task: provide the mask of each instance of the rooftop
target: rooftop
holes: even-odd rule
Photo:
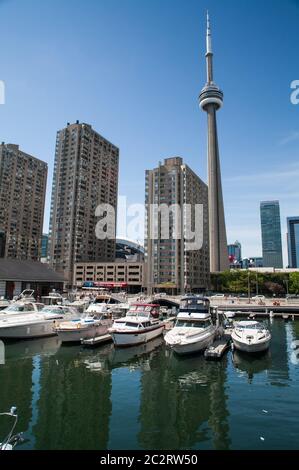
[[[31,261],[23,261],[11,259],[0,259],[0,280],[9,281],[20,281],[43,282],[64,282],[64,278],[59,274],[45,264],[39,262]]]

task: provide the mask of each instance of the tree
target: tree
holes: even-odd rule
[[[289,274],[289,292],[292,294],[299,294],[299,272],[293,272]]]
[[[265,283],[265,286],[270,293],[277,295],[281,295],[285,293],[285,291],[284,287],[280,284],[276,282],[273,282],[269,281]]]

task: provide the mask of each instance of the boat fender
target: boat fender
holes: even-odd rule
[[[80,328],[81,327],[81,323],[78,323],[77,326],[77,328]]]

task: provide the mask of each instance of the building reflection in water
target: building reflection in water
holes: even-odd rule
[[[39,411],[38,420],[34,428],[37,449],[106,449],[109,435],[109,420],[111,412],[111,374],[92,374],[82,363],[80,348],[69,346],[62,346],[56,355],[43,360],[40,381],[41,390],[38,403]]]
[[[18,410],[19,418],[16,430],[18,432],[27,430],[30,422],[32,411],[31,407],[32,391],[32,375],[33,367],[32,358],[16,358],[15,360],[9,359],[6,354],[6,364],[0,366],[0,403],[1,407],[0,412],[9,411],[12,406],[17,406]],[[11,418],[1,417],[0,424],[0,440],[6,435],[12,424]]]
[[[166,449],[208,448],[210,444],[211,433],[215,448],[228,449],[230,444],[227,419],[228,413],[226,406],[225,384],[226,378],[226,363],[207,363],[202,356],[197,356],[180,358],[162,348],[152,359],[150,365],[150,370],[143,370],[141,380],[141,403],[139,420],[140,424],[139,441],[140,447],[144,449]]]

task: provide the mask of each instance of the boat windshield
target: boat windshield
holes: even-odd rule
[[[176,327],[185,327],[202,328],[206,328],[210,326],[211,324],[210,320],[198,320],[194,321],[186,320],[177,320]]]
[[[69,310],[62,308],[55,308],[48,306],[50,307],[44,307],[41,311],[41,313],[55,313],[53,314],[59,313],[64,314],[69,312]]]
[[[243,323],[237,323],[236,326],[239,329],[266,329],[266,325],[265,325],[262,323],[245,322]]]
[[[109,298],[98,298],[92,303],[97,304],[109,303]]]
[[[34,311],[34,308],[32,304],[13,304],[9,306],[3,311],[1,312],[4,313],[15,312]]]
[[[127,314],[129,316],[138,317],[142,316],[147,317],[150,315],[154,317],[158,317],[159,315],[159,307],[154,306],[150,305],[132,305],[129,310]]]
[[[126,322],[126,327],[134,328],[138,328],[139,325],[137,323],[131,322]]]
[[[203,301],[202,299],[197,299],[192,298],[188,299],[185,299],[181,301],[180,306],[180,310],[196,310],[194,311],[206,310],[208,307],[209,306],[207,301]]]

